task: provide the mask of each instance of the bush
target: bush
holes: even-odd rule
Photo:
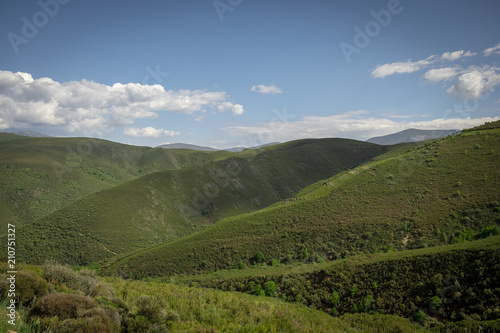
[[[48,285],[46,281],[42,278],[31,271],[19,271],[16,275],[16,294],[18,302],[26,304],[32,301],[35,296],[38,298],[45,296],[48,292]],[[0,278],[0,294],[6,294],[10,287],[10,283],[7,279],[8,276],[2,275]]]
[[[254,261],[257,263],[262,263],[264,260],[264,256],[262,252],[260,251],[258,251],[254,256]]]
[[[242,260],[240,259],[235,266],[236,269],[242,269],[244,268],[244,264]]]
[[[428,300],[428,305],[429,309],[433,310],[438,308],[441,304],[442,301],[441,300],[438,296],[434,296]]]
[[[96,296],[104,296],[111,297],[115,294],[110,286],[105,283],[99,281],[95,273],[95,271],[85,268],[79,271],[74,270],[68,266],[62,265],[54,261],[47,261],[43,266],[44,276],[49,282],[61,285],[65,285],[69,288],[77,291],[81,291],[84,295],[95,297]]]
[[[29,318],[39,317],[42,318],[53,317],[57,316],[61,320],[72,318],[77,318],[78,314],[98,306],[97,302],[86,296],[73,294],[53,293],[38,299],[34,307],[30,311],[28,315]]]
[[[425,319],[426,318],[426,314],[421,310],[420,310],[416,313],[415,318],[415,320],[418,322],[422,323]]]
[[[151,296],[147,295],[142,295],[137,299],[135,303],[137,307],[137,315],[142,316],[149,320],[150,322],[155,323],[159,323],[165,320],[165,316],[166,316],[165,312],[162,308],[165,306],[162,300],[156,297]]]
[[[276,291],[276,286],[274,282],[273,281],[269,281],[265,283],[264,288],[265,294],[268,296],[274,296],[274,295]]]

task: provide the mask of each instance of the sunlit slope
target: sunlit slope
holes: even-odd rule
[[[19,250],[24,262],[40,262],[49,257],[73,264],[84,264],[139,248],[143,248],[187,235],[213,224],[218,219],[263,208],[286,198],[291,197],[310,184],[357,165],[386,149],[372,144],[347,139],[321,139],[317,140],[301,140],[250,151],[244,151],[224,160],[186,169],[154,173],[84,198],[32,224],[24,230],[25,247]],[[67,248],[73,249],[69,254]]]
[[[355,254],[423,247],[450,243],[465,228],[477,231],[482,227],[499,223],[500,181],[500,129],[485,129],[480,131],[470,131],[452,137],[425,143],[415,148],[403,151],[400,146],[393,147],[387,154],[361,166],[319,182],[303,190],[295,197],[254,213],[228,218],[198,233],[143,251],[133,253],[111,265],[109,271],[132,276],[156,276],[180,273],[196,273],[233,267],[241,259],[246,265],[251,265],[256,252],[261,251],[268,262],[273,258],[288,262],[314,260],[321,257],[327,260],[336,259]]]
[[[125,145],[102,140],[85,138],[40,138],[24,137],[0,132],[0,216],[10,215],[10,220],[20,224],[27,223],[47,215],[51,212],[92,193],[97,192],[153,172],[183,168],[231,156],[229,152],[218,152],[210,153],[181,150],[167,150]]]

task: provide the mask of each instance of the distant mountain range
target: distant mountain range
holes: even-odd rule
[[[179,143],[176,143],[172,144],[165,144],[157,146],[156,148],[173,149],[187,149],[199,151],[217,151],[219,150],[214,148],[208,147],[195,145],[191,144]],[[236,147],[224,149],[223,150],[231,152],[240,152],[244,150],[245,149],[257,149],[266,146],[274,145],[280,143],[278,142],[272,142],[274,143],[270,143],[257,146],[248,148],[244,147]]]
[[[219,149],[213,149],[215,148],[201,146],[189,144],[181,143],[176,143],[172,144],[163,144],[156,147],[156,148],[173,149],[187,149],[199,151],[216,151]]]
[[[403,131],[396,133],[378,137],[371,138],[365,141],[367,142],[382,145],[392,145],[401,143],[412,142],[417,142],[439,138],[454,134],[459,131],[454,129],[450,130],[426,130],[412,129],[408,129]]]
[[[9,133],[22,136],[33,137],[52,137],[48,135],[47,135],[34,131],[29,130],[25,131],[15,130],[9,131],[11,130],[6,130],[5,133]]]

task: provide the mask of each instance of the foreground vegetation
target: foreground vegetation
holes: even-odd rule
[[[308,308],[300,304],[293,304],[276,299],[246,295],[238,293],[180,286],[158,282],[127,281],[117,278],[109,278],[103,280],[88,270],[75,271],[52,262],[45,264],[43,270],[36,267],[26,267],[18,273],[19,287],[22,291],[24,304],[18,307],[15,327],[7,322],[6,304],[7,300],[3,293],[0,311],[0,328],[4,333],[9,329],[15,329],[19,332],[217,332],[363,332],[415,332],[422,331],[422,327],[416,326],[405,319],[387,315],[357,314],[334,318],[323,312]]]

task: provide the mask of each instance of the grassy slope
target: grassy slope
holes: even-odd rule
[[[464,227],[476,230],[487,225],[498,223],[500,194],[500,170],[499,166],[500,130],[493,129],[465,133],[439,140],[402,152],[400,146],[386,156],[308,187],[295,197],[254,213],[228,218],[198,233],[145,250],[133,253],[112,264],[108,271],[131,276],[160,276],[181,273],[191,274],[233,267],[240,258],[249,266],[256,251],[262,251],[268,262],[272,257],[284,261],[312,259],[317,255],[329,260],[359,253],[370,253],[391,248],[398,250],[432,245],[447,244]]]
[[[10,220],[22,224],[32,222],[85,196],[133,179],[145,174],[165,170],[177,169],[227,157],[231,153],[224,152],[211,154],[181,150],[172,151],[125,145],[102,140],[85,138],[38,138],[24,137],[11,134],[0,133],[0,216],[10,216]]]
[[[138,248],[142,248],[187,235],[208,225],[221,218],[255,210],[292,196],[309,184],[356,165],[385,149],[378,146],[357,141],[341,139],[324,139],[320,140],[301,140],[255,150],[245,151],[230,158],[186,169],[154,173],[87,197],[30,225],[23,234],[25,247],[19,250],[24,262],[40,262],[49,256],[73,264],[84,264]],[[76,249],[68,256],[66,248]]]

